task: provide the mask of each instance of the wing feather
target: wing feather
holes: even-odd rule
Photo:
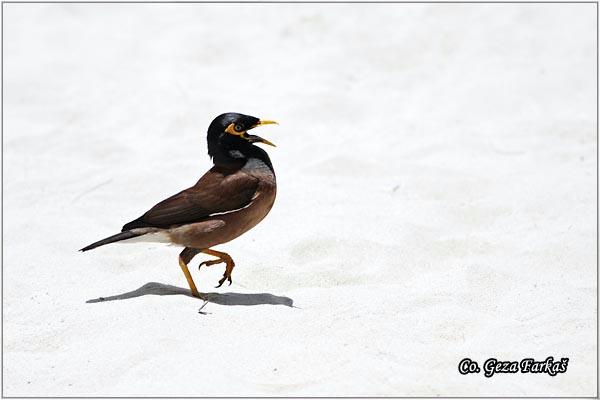
[[[130,222],[123,227],[123,231],[143,227],[151,227],[166,228],[200,221],[214,213],[221,213],[241,208],[249,204],[256,193],[259,183],[258,179],[238,169],[234,171],[213,167],[193,186],[178,193],[160,202],[139,218]]]

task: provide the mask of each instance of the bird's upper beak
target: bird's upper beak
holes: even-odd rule
[[[255,135],[248,135],[247,139],[252,143],[263,143],[271,146],[276,147],[273,143],[259,136]],[[253,126],[252,127],[251,129],[261,126],[272,124],[279,124],[275,121],[269,120],[259,120],[259,122]]]

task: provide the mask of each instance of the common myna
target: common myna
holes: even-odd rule
[[[254,144],[262,143],[274,146],[271,142],[258,136],[249,134],[249,130],[259,126],[277,123],[237,113],[226,113],[215,118],[209,126],[207,135],[208,151],[214,165],[195,185],[176,194],[157,204],[140,217],[124,225],[121,232],[80,249],[85,251],[114,242],[129,242],[144,241],[168,243],[185,247],[179,256],[179,262],[193,295],[200,297],[187,266],[194,256],[201,252],[218,258],[214,260],[206,261],[199,264],[208,266],[220,263],[226,263],[224,274],[217,287],[221,286],[225,280],[232,282],[231,274],[235,264],[229,254],[211,249],[211,247],[231,241],[257,225],[270,212],[276,196],[276,178],[268,153]]]

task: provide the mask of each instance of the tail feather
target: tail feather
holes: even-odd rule
[[[141,235],[144,233],[135,233],[131,231],[124,231],[91,244],[79,250],[83,252],[102,246],[107,244],[124,240],[133,238]]]

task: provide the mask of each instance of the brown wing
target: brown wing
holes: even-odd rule
[[[214,213],[230,211],[243,207],[249,204],[256,192],[259,180],[239,170],[234,171],[213,167],[193,186],[157,204],[139,218],[130,222],[123,227],[123,231],[144,227],[168,228],[173,226],[196,222]]]

